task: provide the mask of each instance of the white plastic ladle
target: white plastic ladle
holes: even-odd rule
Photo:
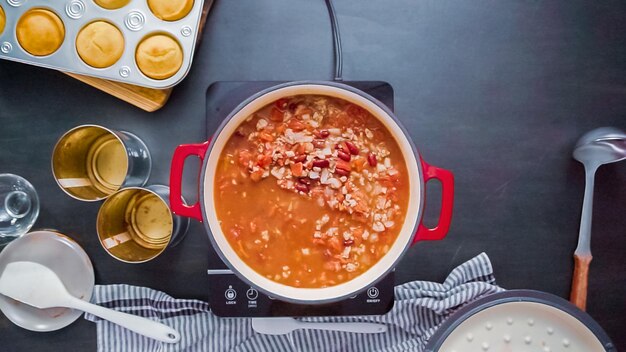
[[[167,343],[177,343],[180,339],[180,334],[175,330],[165,325],[142,317],[120,312],[89,303],[73,296],[69,293],[59,278],[52,270],[45,266],[34,262],[21,261],[9,263],[0,276],[0,294],[35,307],[41,309],[56,307],[66,307],[81,310],[95,315],[142,335]]]

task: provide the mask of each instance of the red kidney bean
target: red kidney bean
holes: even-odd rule
[[[309,191],[309,189],[307,185],[302,183],[295,183],[294,187],[299,191],[304,193],[308,193]]]
[[[350,154],[354,155],[358,155],[359,154],[359,150],[352,142],[348,141],[345,142],[345,143],[350,153]]]
[[[311,181],[309,178],[298,178],[298,182],[306,185],[310,185]]]
[[[322,138],[327,138],[330,134],[331,133],[327,130],[321,130],[319,133],[319,137]]]
[[[370,166],[375,167],[377,164],[377,160],[376,156],[372,153],[369,153],[367,157],[368,162]]]
[[[312,165],[315,167],[326,168],[330,166],[329,160],[325,159],[316,159],[315,161],[314,159]]]
[[[302,162],[306,160],[306,156],[305,154],[302,154],[297,156],[294,158],[295,163],[296,162]]]
[[[345,240],[343,242],[344,246],[352,246],[350,245],[354,244],[354,240],[350,239]]]
[[[341,159],[347,162],[348,162],[352,159],[351,158],[350,154],[348,154],[342,151],[338,151],[338,152],[337,156]]]
[[[335,171],[336,174],[343,176],[348,176],[350,175],[350,171],[349,170],[345,170],[340,168],[336,168]]]
[[[288,106],[289,111],[292,113],[294,113],[297,108],[297,104],[295,103],[290,103]]]

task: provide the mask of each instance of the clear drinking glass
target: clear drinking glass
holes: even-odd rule
[[[25,179],[19,176],[11,174],[0,174],[0,248],[14,239],[23,235],[34,225],[39,213],[39,202],[37,194],[33,186]]]

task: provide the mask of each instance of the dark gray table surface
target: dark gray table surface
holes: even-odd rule
[[[619,1],[416,1],[410,0],[376,1],[336,0],[344,48],[344,77],[351,80],[383,80],[395,87],[396,110],[427,162],[452,170],[456,176],[455,213],[450,233],[443,242],[421,243],[411,250],[398,267],[397,276],[401,282],[419,279],[442,281],[450,269],[484,250],[491,257],[498,282],[502,287],[538,289],[568,298],[584,185],[583,167],[571,158],[572,145],[581,134],[597,126],[612,125],[626,130],[626,3]],[[129,265],[115,261],[101,249],[94,232],[98,203],[81,203],[66,196],[55,184],[49,167],[52,148],[59,135],[78,124],[96,123],[137,133],[148,145],[155,161],[150,183],[167,183],[171,156],[176,145],[204,140],[205,89],[218,80],[273,80],[328,79],[332,77],[332,50],[328,17],[322,0],[217,0],[213,8],[190,74],[174,91],[165,109],[149,114],[57,72],[4,61],[0,62],[0,172],[18,173],[30,180],[41,194],[41,215],[35,227],[58,229],[78,240],[93,260],[98,284],[124,283],[149,286],[182,298],[205,299],[209,285],[205,272],[210,243],[197,222],[192,224],[190,236],[178,247],[147,264]],[[603,166],[597,174],[592,247],[594,258],[590,269],[588,311],[605,328],[621,350],[626,348],[626,182],[626,163]],[[62,331],[40,334],[20,329],[0,317],[0,351],[94,350],[96,343],[95,326],[81,319]],[[426,217],[427,223],[433,223],[438,191],[434,186]],[[188,179],[193,179],[194,164],[188,170]]]

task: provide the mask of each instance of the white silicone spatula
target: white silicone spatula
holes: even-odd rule
[[[337,323],[327,322],[313,323],[300,321],[288,317],[280,318],[252,318],[252,326],[255,331],[259,333],[273,335],[280,335],[287,334],[298,329],[311,329],[320,330],[341,331],[357,333],[382,333],[387,331],[387,326],[376,323],[354,322]]]
[[[86,302],[71,295],[66,289],[64,285],[56,274],[46,266],[32,262],[22,261],[8,264],[0,276],[0,294],[4,295],[16,300],[41,309],[56,307],[66,307],[81,310],[98,316],[144,336],[168,343],[177,343],[181,338],[177,331],[163,324],[141,317],[116,311]]]

